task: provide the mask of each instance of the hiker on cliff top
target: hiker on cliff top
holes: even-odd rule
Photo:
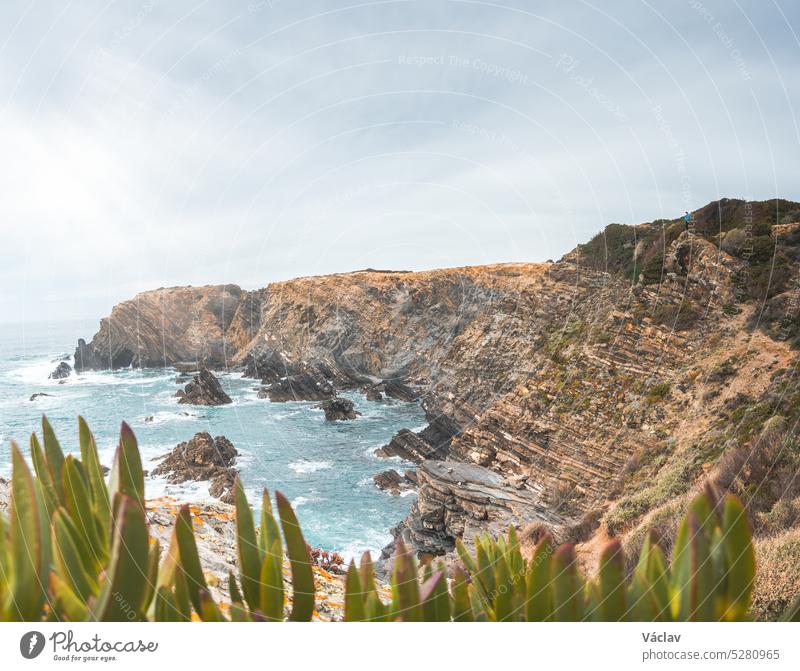
[[[686,211],[684,216],[683,218],[685,225],[685,230],[688,231],[689,229],[689,225],[691,221],[692,218],[690,214]]]

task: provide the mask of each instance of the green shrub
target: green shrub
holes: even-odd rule
[[[648,387],[646,394],[646,398],[648,402],[655,403],[667,398],[671,389],[670,383],[666,382],[656,383]]]

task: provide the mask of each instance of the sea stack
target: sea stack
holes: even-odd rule
[[[232,400],[223,389],[219,381],[209,369],[202,368],[184,388],[176,393],[180,404],[188,404],[210,406],[217,406],[232,403]]]

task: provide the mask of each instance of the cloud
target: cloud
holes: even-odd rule
[[[174,284],[236,282],[251,288],[295,276],[372,266],[413,268],[555,258],[611,221],[636,222],[675,215],[721,196],[797,198],[798,95],[797,10],[793,3],[677,2],[664,7],[626,0],[601,5],[510,2],[378,2],[370,4],[269,2],[235,3],[144,0],[119,6],[98,1],[54,7],[13,0],[0,8],[0,81],[3,93],[0,176],[6,194],[0,201],[0,280],[9,288],[0,299],[3,320],[100,316],[135,291]]]

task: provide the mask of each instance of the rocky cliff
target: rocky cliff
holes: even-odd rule
[[[233,285],[164,288],[145,292],[114,307],[110,316],[101,320],[100,328],[89,343],[79,341],[75,354],[76,370],[136,367],[152,367],[169,366],[183,362],[199,365],[223,366],[229,363],[233,355],[252,339],[258,328],[260,312],[259,292],[246,292]]]
[[[268,384],[295,374],[349,389],[406,382],[419,390],[431,426],[418,434],[401,432],[383,452],[402,455],[418,463],[419,496],[410,517],[397,527],[420,551],[439,554],[452,549],[455,539],[509,524],[548,524],[561,538],[590,542],[598,534],[636,535],[655,514],[666,530],[689,490],[717,473],[736,450],[756,450],[764,423],[776,414],[785,418],[784,440],[790,445],[800,406],[794,378],[800,329],[800,205],[787,201],[749,202],[723,199],[696,211],[688,231],[680,219],[631,226],[614,224],[555,263],[494,265],[410,273],[366,271],[280,282],[250,293],[233,286],[165,289],[145,293],[116,307],[92,340],[78,351],[88,366],[169,365],[186,360],[238,368]],[[788,480],[784,492],[752,497],[753,514],[769,516],[776,504],[800,495]],[[796,447],[782,451],[781,472],[791,472]],[[727,488],[756,486],[752,469]]]

